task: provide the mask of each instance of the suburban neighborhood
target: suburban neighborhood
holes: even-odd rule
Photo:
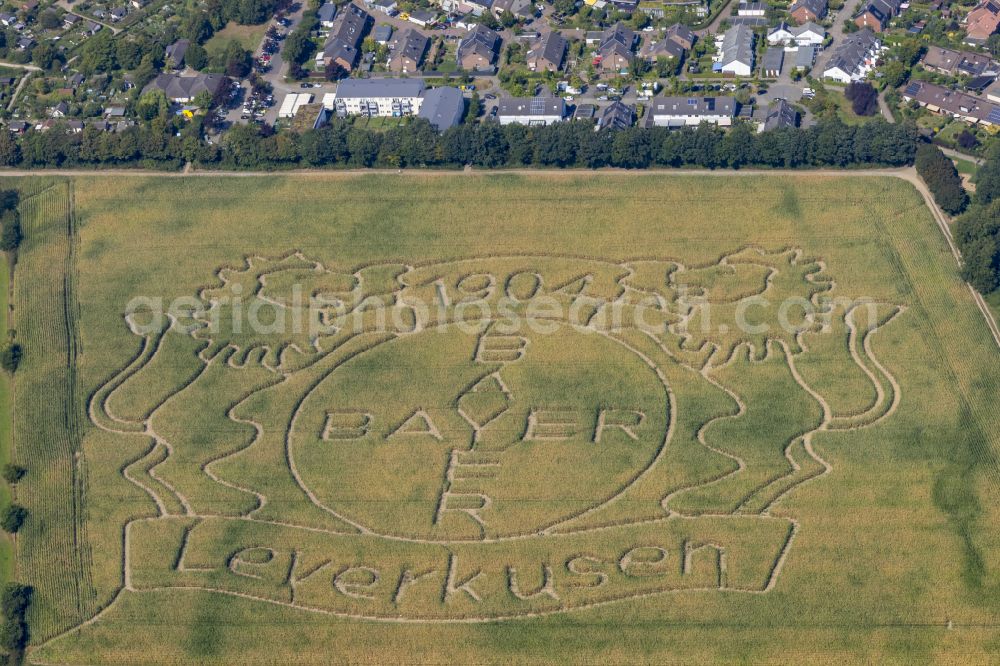
[[[1000,120],[998,94],[1000,4],[987,0],[974,5],[942,2],[799,0],[792,2],[583,0],[530,3],[526,0],[353,0],[349,2],[282,0],[210,10],[137,0],[129,4],[94,2],[70,9],[57,2],[10,3],[0,15],[5,41],[0,49],[0,119],[17,142],[40,142],[35,133],[83,134],[163,131],[187,142],[195,159],[226,148],[229,134],[251,130],[267,135],[318,129],[335,122],[380,133],[423,117],[440,133],[464,124],[546,126],[567,122],[589,122],[597,132],[656,127],[749,126],[755,132],[808,127],[834,120],[856,127],[875,121],[908,124],[926,140],[963,152],[987,142]]]

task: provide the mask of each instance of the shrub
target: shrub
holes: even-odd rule
[[[0,349],[0,367],[10,373],[16,372],[22,356],[22,349],[20,345],[14,342],[6,342]]]
[[[927,144],[918,147],[915,160],[915,167],[921,177],[925,182],[933,195],[936,202],[944,211],[952,215],[962,212],[968,202],[968,197],[962,186],[960,178],[953,162],[943,154],[938,147]]]
[[[18,247],[22,239],[22,230],[16,212],[9,212],[5,213],[2,219],[2,232],[0,232],[0,250],[5,251],[13,251]]]
[[[15,484],[21,480],[25,475],[27,470],[23,467],[12,463],[9,463],[3,466],[3,479],[10,484]]]
[[[11,504],[0,513],[0,528],[11,534],[17,533],[22,526],[27,516],[27,510],[19,505],[15,504]]]

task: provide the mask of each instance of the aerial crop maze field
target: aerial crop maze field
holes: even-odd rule
[[[20,179],[26,239],[17,266],[14,323],[27,351],[16,389],[15,455],[33,470],[24,485],[31,518],[17,544],[18,576],[36,588],[29,659],[41,663],[258,661],[386,661],[584,661],[600,650],[609,660],[818,657],[820,648],[856,658],[988,654],[996,615],[997,415],[992,407],[1000,368],[992,340],[920,195],[894,178],[539,174],[535,175]]]

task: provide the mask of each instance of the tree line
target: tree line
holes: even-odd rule
[[[325,127],[300,133],[239,124],[227,132],[221,145],[202,141],[200,124],[159,116],[149,122],[112,133],[89,127],[78,133],[68,133],[57,127],[45,132],[30,131],[18,137],[0,131],[0,165],[32,168],[130,166],[175,169],[187,162],[210,168],[265,169],[320,167],[364,168],[461,167],[468,164],[485,168],[534,166],[598,168],[606,166],[628,168],[671,167],[733,168],[752,167],[792,168],[907,165],[913,162],[919,137],[913,125],[890,124],[880,120],[858,126],[848,126],[837,119],[823,120],[808,129],[786,128],[757,134],[753,125],[740,123],[727,131],[709,124],[677,130],[637,127],[616,131],[595,131],[593,121],[574,121],[539,127],[491,124],[459,125],[440,134],[424,119],[413,119],[385,132],[356,126],[350,119],[336,119]]]
[[[457,126],[439,134],[422,118],[382,132],[357,127],[348,120],[335,119],[330,125],[298,134],[286,132],[275,134],[250,126],[238,126],[228,132],[218,162],[227,168],[342,167],[460,167],[468,164],[488,168],[531,166],[600,168],[605,166],[628,168],[669,167],[733,168],[752,167],[844,167],[856,165],[898,166],[912,163],[918,142],[915,127],[877,121],[859,126],[848,126],[837,119],[825,120],[807,129],[786,128],[758,134],[751,124],[739,123],[727,131],[709,124],[675,130],[635,127],[617,131],[595,131],[592,121],[575,121],[537,127],[489,123]]]

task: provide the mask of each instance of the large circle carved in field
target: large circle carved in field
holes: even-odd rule
[[[557,323],[545,332],[522,331],[508,336],[493,334],[485,321],[479,330],[450,325],[392,339],[341,364],[305,397],[289,438],[288,453],[301,482],[323,507],[372,532],[399,537],[445,541],[505,538],[536,532],[582,513],[616,496],[657,460],[666,443],[670,415],[668,390],[648,361],[610,337]]]

